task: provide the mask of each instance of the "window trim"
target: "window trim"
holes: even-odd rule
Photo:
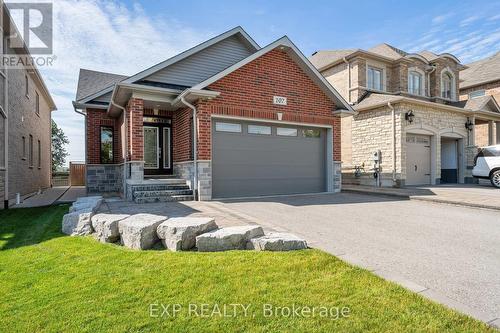
[[[449,67],[445,67],[441,72],[440,83],[441,84],[440,91],[441,92],[440,97],[443,99],[455,101],[456,99],[456,80],[455,76]],[[445,93],[443,82],[444,84],[444,79],[445,75],[449,77],[450,81],[450,96],[449,98],[444,96],[444,91]]]
[[[471,99],[485,96],[486,94],[486,90],[484,89],[481,89],[472,91],[468,94],[468,98]],[[474,93],[478,93],[476,92],[481,92],[481,94],[480,95],[472,96],[470,96]]]
[[[287,127],[277,127],[276,130],[276,134],[277,136],[288,137],[298,137],[298,130],[297,128]],[[280,135],[279,130],[294,130],[295,132],[295,134],[293,135],[281,134]]]
[[[216,132],[233,133],[242,133],[242,124],[238,123],[228,122],[222,122],[216,121],[215,124],[215,130]],[[218,128],[218,125],[225,126],[223,125],[238,126],[239,128],[239,130],[231,130],[220,128]]]
[[[29,138],[29,145],[28,156],[29,168],[33,168],[34,166],[34,144],[33,137],[30,133]]]
[[[36,90],[35,93],[35,111],[36,115],[40,116],[40,99],[39,94]]]
[[[426,96],[426,87],[425,72],[423,71],[419,68],[415,67],[412,67],[408,69],[407,90],[409,94],[420,96]],[[411,91],[410,88],[410,82],[412,82],[411,78],[413,74],[417,74],[420,78],[420,88],[417,94],[415,91]]]
[[[366,67],[366,88],[370,90],[383,91],[385,91],[385,69],[381,67],[376,66],[367,64]],[[380,89],[378,89],[374,87],[370,87],[369,82],[369,74],[370,70],[379,71],[380,73]]]
[[[25,94],[26,98],[30,99],[29,92],[29,78],[27,74],[25,74]]]
[[[42,164],[41,159],[42,159],[41,148],[41,140],[38,140],[38,166],[37,164],[38,169],[41,169]]]
[[[99,128],[99,158],[100,164],[113,164],[114,162],[114,138],[114,128],[113,126],[105,125],[101,125]],[[102,131],[104,128],[112,130],[111,131],[111,140],[112,144],[111,151],[111,161],[109,162],[103,162],[102,145]]]
[[[247,127],[247,133],[251,135],[264,135],[268,136],[272,135],[272,127],[267,125],[260,125],[252,124],[248,124]],[[251,127],[258,128],[262,128],[269,129],[269,131],[267,134],[267,129],[265,133],[259,132],[251,132],[250,129]]]
[[[22,150],[23,154],[22,156],[22,160],[27,160],[27,156],[26,141],[26,137],[24,136],[22,136]]]

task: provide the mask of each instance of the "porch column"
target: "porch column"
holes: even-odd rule
[[[500,121],[498,121],[495,123],[496,131],[496,144],[500,144]]]
[[[488,143],[489,145],[493,145],[495,144],[494,129],[494,125],[495,125],[494,121],[489,121],[488,124]]]
[[[129,168],[128,174],[130,179],[135,180],[143,180],[144,176],[144,162],[143,139],[143,124],[144,100],[135,98],[131,98],[128,103],[127,108],[127,131],[128,135],[127,140],[127,149]]]

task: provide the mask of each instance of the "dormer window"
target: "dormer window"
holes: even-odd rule
[[[378,68],[368,66],[367,71],[367,87],[368,89],[379,90],[383,90],[383,70]]]
[[[454,85],[454,78],[451,72],[447,71],[444,71],[441,76],[441,97],[445,99],[454,99],[455,94],[454,89],[455,89]]]
[[[422,74],[416,71],[411,71],[409,72],[408,83],[408,91],[410,94],[417,95],[422,95],[424,94],[423,83],[423,78]]]

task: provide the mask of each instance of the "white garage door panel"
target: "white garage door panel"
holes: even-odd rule
[[[407,134],[406,143],[407,152],[406,155],[406,185],[424,185],[431,184],[431,159],[430,136]]]

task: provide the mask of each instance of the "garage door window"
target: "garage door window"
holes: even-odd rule
[[[242,130],[241,125],[242,124],[230,123],[216,122],[216,131],[220,132],[224,132],[241,133]]]
[[[303,130],[303,133],[304,137],[311,138],[319,138],[321,134],[321,133],[319,129],[305,129],[307,130]]]
[[[248,125],[248,133],[251,134],[267,135],[271,135],[271,127],[269,126],[252,125]]]
[[[295,137],[299,134],[298,133],[297,129],[293,128],[282,128],[278,127],[277,130],[277,135],[280,136],[291,136]]]

